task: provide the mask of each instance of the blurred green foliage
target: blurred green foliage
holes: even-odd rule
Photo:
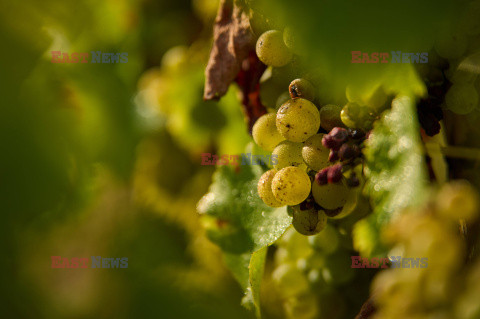
[[[0,80],[0,183],[2,262],[2,312],[5,318],[247,318],[253,316],[239,304],[243,292],[225,268],[218,249],[206,238],[195,209],[196,203],[207,190],[214,168],[201,166],[200,152],[236,152],[243,150],[249,138],[243,123],[243,117],[233,89],[219,105],[202,101],[203,71],[210,45],[211,26],[219,1],[138,1],[122,0],[98,2],[86,0],[73,1],[0,1]],[[52,64],[50,51],[87,52],[99,50],[105,52],[128,52],[128,64]],[[128,269],[52,269],[50,257],[55,255],[68,258],[97,256],[108,257],[128,257]],[[166,87],[153,86],[162,80]]]

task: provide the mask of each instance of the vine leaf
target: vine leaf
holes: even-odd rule
[[[261,315],[260,304],[260,288],[264,270],[267,250],[268,246],[277,240],[291,224],[291,217],[287,215],[286,207],[274,208],[266,206],[257,194],[257,184],[260,177],[264,172],[261,165],[247,165],[235,166],[218,166],[213,178],[213,182],[208,193],[199,201],[197,208],[203,219],[206,227],[207,236],[223,250],[225,263],[246,294],[241,302],[247,309],[254,310],[258,319]]]
[[[425,195],[427,176],[422,149],[414,99],[409,96],[402,96],[395,99],[392,103],[392,109],[386,112],[381,120],[377,122],[368,140],[365,151],[366,163],[365,173],[368,181],[364,190],[370,197],[374,208],[373,214],[357,223],[353,232],[355,248],[364,256],[386,256],[387,252],[380,239],[380,232],[382,227],[398,214],[403,208],[421,203]]]
[[[260,289],[264,271],[267,252],[268,247],[264,247],[259,250],[251,254],[250,253],[240,254],[237,255],[228,253],[224,254],[224,260],[226,265],[229,269],[242,288],[245,294],[241,304],[246,308],[255,312],[257,318],[261,319],[260,298]]]
[[[226,266],[230,270],[234,277],[240,285],[242,289],[246,292],[250,286],[249,277],[249,266],[252,254],[248,253],[240,254],[236,254],[224,253],[224,261]]]
[[[255,309],[257,318],[261,318],[260,297],[260,289],[264,271],[267,252],[267,247],[264,247],[259,250],[253,253],[250,260],[249,269],[249,280],[253,298],[253,302],[255,306]]]
[[[200,200],[197,206],[199,213],[203,214],[207,231],[207,236],[225,252],[233,254],[252,253],[275,242],[291,223],[291,219],[288,215],[285,207],[273,208],[266,206],[257,194],[257,183],[263,172],[261,165],[240,165],[235,167],[231,166],[218,166],[213,178],[213,182],[208,193]]]

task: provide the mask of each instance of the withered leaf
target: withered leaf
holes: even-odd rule
[[[231,82],[235,79],[241,68],[242,62],[247,58],[250,51],[255,49],[255,39],[253,33],[251,32],[248,14],[237,1],[229,0],[221,0],[214,27],[214,41],[207,67],[206,68],[206,79],[204,93],[204,99],[209,100],[218,99],[226,93]]]

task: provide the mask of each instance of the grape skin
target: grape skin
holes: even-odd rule
[[[339,106],[335,105],[330,104],[323,106],[320,110],[320,117],[321,127],[325,129],[326,131],[330,131],[335,127],[340,127],[344,126],[343,121],[342,123],[340,115],[342,110]]]
[[[259,59],[264,63],[269,66],[276,67],[281,67],[287,64],[291,61],[293,55],[290,51],[286,46],[283,40],[283,36],[282,32],[275,30],[269,30],[261,35],[258,39],[256,45],[256,53]]]
[[[306,172],[297,167],[290,166],[282,169],[275,174],[272,183],[272,191],[277,201],[285,205],[291,205],[291,206],[299,204],[307,198],[310,192],[311,184],[310,179]]]
[[[452,182],[443,186],[438,195],[438,202],[439,214],[447,218],[454,220],[464,219],[468,221],[473,221],[478,217],[477,214],[480,207],[480,202],[474,188],[466,181],[461,180]]]
[[[294,265],[288,263],[286,264],[281,264],[273,271],[272,276],[273,281],[278,285],[279,291],[283,293],[284,297],[288,297],[298,295],[304,292],[308,291],[309,287],[307,280],[301,271],[297,269]]]
[[[349,189],[342,183],[329,184],[321,185],[315,182],[312,186],[312,194],[316,202],[321,206],[326,209],[331,210],[336,209],[345,205],[349,196]]]
[[[327,224],[327,217],[323,211],[312,208],[308,210],[302,210],[298,209],[294,210],[292,223],[294,228],[302,235],[309,236],[317,234],[323,230]]]
[[[313,86],[308,80],[301,78],[292,81],[289,86],[289,92],[292,99],[295,98],[300,97],[306,99],[310,101],[313,101],[315,97],[315,90]]]
[[[464,54],[467,49],[468,45],[468,40],[466,35],[462,33],[452,31],[445,27],[438,35],[435,41],[434,46],[435,50],[438,54],[440,56],[447,59],[455,59],[460,58]]]
[[[277,110],[286,102],[290,99],[290,95],[289,92],[283,92],[283,93],[279,95],[276,101],[276,108]]]
[[[297,98],[288,101],[281,106],[277,113],[276,120],[276,126],[281,135],[288,140],[295,142],[303,142],[316,133],[320,126],[320,115],[318,110],[314,104],[307,100],[302,98]]]
[[[273,113],[267,113],[269,114],[262,115],[255,123],[252,129],[252,135],[254,140],[256,144],[265,150],[271,152],[276,146],[278,144],[285,139],[278,131],[276,125],[276,115]]]
[[[302,155],[303,159],[308,166],[313,170],[317,171],[330,165],[329,158],[329,150],[322,145],[322,139],[324,134],[320,133],[312,136],[306,140],[302,149]]]
[[[305,165],[303,161],[302,154],[302,144],[289,141],[283,141],[277,145],[271,154],[277,156],[277,164],[273,167],[278,170],[279,170],[288,166],[294,166],[302,168],[305,168]]]
[[[257,190],[260,197],[265,204],[271,207],[279,207],[284,206],[284,205],[276,200],[272,192],[272,181],[277,171],[273,169],[264,173],[259,180],[257,186]]]
[[[478,94],[476,90],[473,85],[466,84],[460,84],[454,83],[447,92],[445,98],[445,103],[447,108],[453,112],[457,114],[463,115],[468,114],[474,110],[477,106],[479,98]]]
[[[357,129],[361,129],[367,131],[372,127],[373,122],[373,118],[369,113],[369,109],[367,106],[363,106],[355,102],[349,102],[342,108],[341,115],[341,120],[347,127]]]

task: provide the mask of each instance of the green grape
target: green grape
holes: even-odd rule
[[[276,145],[285,139],[278,131],[276,125],[276,115],[273,113],[269,113],[261,116],[255,123],[252,130],[252,135],[254,140],[256,144],[265,150],[272,152]]]
[[[476,80],[477,76],[476,74],[468,70],[463,69],[459,68],[459,65],[455,64],[456,65],[451,65],[449,69],[446,72],[446,76],[450,81],[451,82],[457,84],[470,84],[474,82]]]
[[[334,216],[330,218],[335,219],[340,219],[344,218],[354,212],[364,212],[366,208],[365,206],[365,202],[361,201],[359,205],[360,192],[361,188],[362,187],[358,187],[353,189],[352,188],[348,188],[348,193],[347,198],[345,204],[340,211],[339,213]]]
[[[346,96],[348,101],[351,102],[363,103],[362,95],[361,94],[361,90],[357,87],[352,85],[348,85],[346,88]]]
[[[327,225],[324,230],[318,234],[309,238],[309,242],[311,246],[315,249],[320,251],[328,255],[336,251],[339,246],[340,239],[338,233],[334,227],[328,224]]]
[[[387,96],[385,92],[381,86],[378,86],[365,101],[365,104],[375,113],[381,113],[385,108],[387,100]]]
[[[315,90],[313,86],[308,80],[301,78],[292,81],[289,86],[289,92],[292,99],[294,98],[298,98],[298,97],[306,99],[310,101],[313,101],[315,97]]]
[[[272,183],[272,190],[274,195],[277,200],[284,205],[289,205],[291,206],[299,204],[307,198],[310,192],[311,184],[310,178],[305,171],[297,167],[289,166],[291,167],[286,167],[277,172],[274,177]]]
[[[284,42],[287,47],[292,50],[295,48],[295,39],[293,33],[292,28],[287,26],[284,30],[283,35]]]
[[[285,298],[286,297],[294,296],[309,291],[309,285],[307,280],[303,273],[290,263],[285,263],[287,264],[282,264],[275,268],[272,274],[272,279],[279,289],[279,292],[283,294]]]
[[[284,304],[287,318],[298,319],[309,319],[318,318],[319,308],[317,301],[314,294],[310,293],[300,295],[291,297],[286,300]]]
[[[277,110],[286,102],[290,99],[290,95],[289,92],[284,92],[279,96],[278,97],[276,101],[276,108]]]
[[[305,141],[301,154],[306,164],[313,170],[317,171],[330,165],[329,158],[329,154],[330,150],[324,147],[322,143],[322,139],[324,134],[320,133],[312,136]]]
[[[456,181],[444,185],[437,196],[437,202],[440,214],[455,221],[455,220],[464,219],[468,221],[474,221],[478,216],[480,207],[478,195],[474,188],[466,181]]]
[[[344,125],[342,121],[340,116],[342,108],[336,105],[328,104],[320,108],[320,117],[321,127],[325,129],[325,130],[329,132],[330,131],[335,127],[343,127]]]
[[[278,97],[283,91],[284,93],[284,86],[282,86],[277,83],[276,83],[275,79],[271,77],[260,83],[260,97],[262,104],[268,107],[275,108]]]
[[[447,92],[445,98],[445,104],[448,109],[457,114],[463,115],[471,113],[477,106],[479,99],[478,93],[472,84],[460,84],[454,83]]]
[[[334,184],[330,183],[323,185],[319,185],[318,183],[314,182],[312,186],[312,193],[315,200],[319,205],[326,209],[331,210],[336,209],[345,205],[349,197],[350,190],[342,183],[336,183]]]
[[[305,168],[306,165],[304,164],[302,156],[302,149],[303,143],[297,143],[289,141],[283,141],[278,144],[275,148],[272,153],[272,158],[274,154],[277,158],[277,164],[273,166],[277,171],[288,166],[294,166],[302,168]]]
[[[266,205],[270,206],[271,207],[279,207],[284,206],[284,205],[277,201],[274,196],[272,192],[272,181],[277,171],[272,169],[264,173],[259,180],[257,186],[257,190],[260,197]]]
[[[292,54],[288,48],[285,45],[282,32],[275,30],[271,30],[262,34],[258,39],[256,45],[256,53],[259,59],[264,63],[269,66],[278,67],[284,66],[290,62],[292,58]]]
[[[288,101],[281,106],[277,113],[276,124],[278,130],[282,136],[291,141],[296,142],[303,142],[316,133],[320,126],[320,117],[319,112],[316,106],[308,100],[301,98],[297,98]]]
[[[266,31],[270,29],[269,23],[267,18],[263,15],[255,10],[250,9],[249,12],[249,17],[250,27],[254,35],[258,37],[259,36]]]
[[[348,102],[342,109],[340,117],[342,121],[347,127],[352,128],[361,129],[367,131],[372,128],[374,118],[369,112],[368,107],[361,105],[355,102]]]
[[[300,234],[292,227],[289,227],[282,236],[277,242],[278,247],[284,249],[288,252],[289,259],[293,261],[303,258],[308,258],[313,254],[313,250],[310,246],[308,242],[308,238]]]
[[[307,267],[310,269],[320,269],[324,267],[325,265],[326,259],[329,257],[325,254],[316,252],[312,254],[307,258]],[[308,237],[308,238],[310,242],[310,239],[316,237],[318,234],[317,235]],[[323,233],[323,231],[319,233],[319,234]]]
[[[293,219],[292,223],[294,228],[301,234],[304,235],[309,236],[317,234],[322,231],[325,227],[327,223],[327,217],[323,211],[312,208],[313,209],[304,210],[298,209],[294,211],[293,215]]]
[[[434,43],[434,47],[438,55],[446,59],[458,59],[464,54],[467,49],[468,45],[468,39],[466,35],[462,33],[453,31],[447,28],[440,31],[436,38]]]

